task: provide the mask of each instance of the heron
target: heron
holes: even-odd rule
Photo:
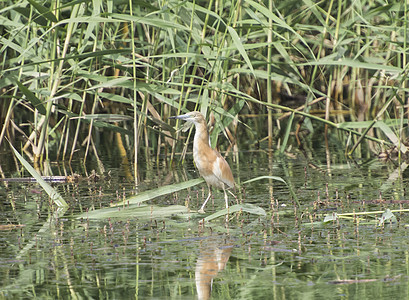
[[[200,175],[204,178],[207,184],[209,192],[208,196],[201,207],[198,211],[200,213],[204,213],[204,209],[208,201],[212,195],[212,187],[215,187],[219,189],[223,189],[226,206],[228,210],[228,197],[226,191],[230,188],[234,188],[234,178],[230,166],[220,153],[211,147],[209,141],[209,135],[207,125],[204,116],[198,110],[181,115],[172,117],[169,118],[183,120],[195,124],[195,132],[193,146],[193,158]]]

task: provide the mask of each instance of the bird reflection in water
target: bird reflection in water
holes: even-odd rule
[[[199,300],[205,299],[209,299],[211,295],[213,280],[218,274],[221,271],[225,268],[234,246],[232,240],[226,236],[212,236],[205,239],[200,242],[200,253],[196,265],[195,274],[195,278],[198,297]]]

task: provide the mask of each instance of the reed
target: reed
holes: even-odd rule
[[[297,123],[310,130],[322,130],[322,125],[328,126],[326,135],[337,133],[341,129],[353,135],[353,145],[344,144],[350,155],[368,137],[382,146],[370,150],[377,151],[386,144],[400,145],[406,141],[407,67],[407,3],[395,0],[383,3],[370,1],[288,1],[275,3],[271,1],[186,1],[122,2],[114,5],[100,1],[10,1],[0,2],[1,120],[0,145],[5,146],[5,136],[18,148],[18,141],[23,141],[21,148],[36,163],[48,158],[68,160],[104,153],[102,141],[111,138],[113,132],[121,135],[126,148],[134,158],[134,174],[141,160],[159,159],[161,153],[187,152],[175,139],[175,129],[168,125],[167,116],[194,109],[212,113],[215,121],[211,135],[211,143],[229,150],[237,141],[238,125],[242,136],[262,141],[266,136],[270,141],[268,149],[280,144],[282,152],[295,141],[290,134],[295,131]],[[239,116],[254,115],[268,115],[268,120],[254,132],[257,123]],[[380,121],[395,121],[386,132],[382,126],[373,126]],[[290,119],[277,119],[286,111],[293,112]],[[227,143],[217,139],[222,132],[227,138]],[[273,117],[283,124],[273,127]],[[315,101],[322,96],[325,102]],[[325,112],[324,119],[318,115]],[[392,140],[390,132],[397,138]]]

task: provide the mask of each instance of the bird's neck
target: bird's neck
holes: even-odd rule
[[[194,138],[194,148],[196,148],[198,150],[204,147],[210,147],[209,142],[209,134],[207,129],[207,125],[203,122],[195,124],[196,130]]]

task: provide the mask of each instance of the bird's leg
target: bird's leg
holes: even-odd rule
[[[225,198],[226,206],[227,214],[225,215],[226,225],[228,224],[229,220],[229,209],[228,200],[228,196],[226,192],[226,190],[223,184],[223,189]]]
[[[199,213],[203,213],[205,212],[204,209],[205,206],[210,198],[211,198],[212,194],[211,186],[209,185],[208,184],[209,192],[207,199],[204,202],[200,209],[198,211]]]
[[[228,192],[235,198],[236,202],[236,204],[239,204],[237,196],[235,194],[229,190],[226,191]]]
[[[223,184],[224,197],[225,195],[226,209],[230,208],[229,207],[228,202],[228,196],[226,192],[226,189],[225,189]]]

